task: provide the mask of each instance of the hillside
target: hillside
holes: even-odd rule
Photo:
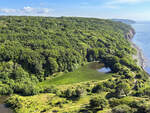
[[[136,50],[132,47],[130,42],[125,38],[132,38],[134,34],[131,26],[126,24],[109,20],[91,18],[69,17],[24,17],[2,16],[0,19],[0,95],[11,95],[6,102],[8,106],[12,108],[17,113],[32,113],[36,111],[36,113],[47,112],[74,113],[87,111],[94,112],[103,111],[104,106],[100,104],[106,104],[106,111],[112,111],[121,104],[126,104],[118,107],[124,107],[130,109],[134,109],[138,110],[138,107],[134,107],[126,103],[126,99],[121,99],[126,96],[131,99],[130,104],[132,104],[134,98],[137,98],[137,102],[141,102],[141,100],[148,102],[144,97],[149,96],[149,91],[145,90],[148,86],[149,82],[149,78],[148,76],[132,57],[136,54]],[[87,66],[88,64],[96,61],[102,65],[111,69],[111,73],[107,74],[100,74]]]

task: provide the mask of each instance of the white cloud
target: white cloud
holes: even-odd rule
[[[21,15],[36,16],[49,16],[53,14],[51,13],[55,10],[48,8],[35,8],[27,6],[25,7],[24,7],[21,9],[16,9],[4,8],[0,8],[0,13],[6,15]]]
[[[24,7],[22,10],[23,12],[28,13],[35,12],[33,11],[37,10],[31,7],[27,6],[28,7]]]

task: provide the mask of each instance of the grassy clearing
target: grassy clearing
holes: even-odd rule
[[[81,67],[73,72],[65,73],[59,73],[56,77],[49,80],[43,81],[45,82],[40,83],[40,85],[63,85],[77,83],[88,81],[95,80],[104,80],[112,77],[110,76],[113,74],[108,73],[110,74],[101,73],[103,72],[98,72],[97,69],[99,69],[103,67],[103,65],[96,62],[92,62],[94,63],[90,63],[82,67]]]

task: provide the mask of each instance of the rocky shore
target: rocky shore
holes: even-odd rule
[[[143,70],[146,66],[146,59],[143,54],[142,50],[135,44],[132,42],[131,41],[132,47],[136,49],[137,53],[136,55],[133,55],[133,58],[137,60],[137,64],[143,68]]]
[[[132,47],[136,49],[137,53],[136,55],[133,55],[133,59],[137,60],[137,65],[138,65],[144,69],[146,66],[146,60],[141,49],[135,44],[132,42],[132,40],[134,36],[136,33],[134,30],[135,29],[131,29],[125,36],[126,39],[129,40],[132,46]]]

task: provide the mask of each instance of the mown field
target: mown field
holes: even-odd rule
[[[107,73],[106,75],[106,73],[98,72],[98,69],[102,68],[104,65],[97,62],[92,62],[94,63],[89,63],[84,66],[79,68],[73,72],[65,73],[59,73],[55,75],[57,77],[51,78],[47,78],[49,79],[39,84],[42,85],[63,85],[77,83],[88,81],[97,80],[104,80],[110,78],[111,78],[112,74],[111,73]]]

